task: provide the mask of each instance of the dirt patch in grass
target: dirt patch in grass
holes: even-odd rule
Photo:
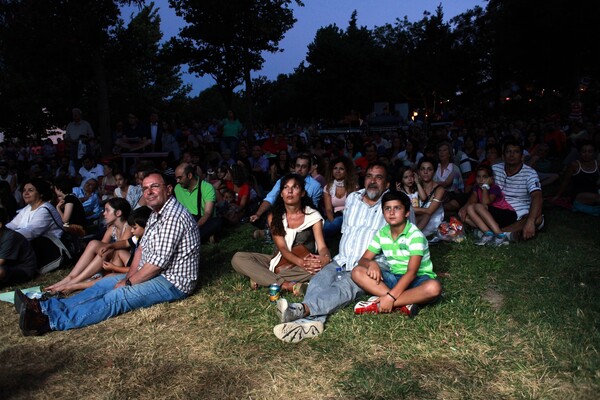
[[[491,308],[495,311],[499,311],[502,307],[504,302],[504,296],[495,289],[493,288],[489,288],[482,294],[482,299],[490,303]]]

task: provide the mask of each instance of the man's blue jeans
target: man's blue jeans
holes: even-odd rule
[[[337,310],[347,305],[357,298],[365,295],[365,292],[353,282],[350,272],[342,271],[342,280],[336,281],[336,271],[337,263],[334,261],[327,265],[311,279],[303,303],[307,305],[310,310],[310,316],[306,319],[325,322],[327,315],[334,313]],[[295,321],[299,323],[307,322],[303,319]]]
[[[149,307],[155,304],[178,300],[188,296],[179,290],[163,276],[159,275],[145,282],[114,289],[115,284],[125,277],[125,273],[104,278],[91,287],[71,297],[62,299],[52,298],[46,301],[40,302],[41,310],[49,317],[50,327],[54,330],[64,330],[79,328],[98,323],[112,317],[135,309]]]

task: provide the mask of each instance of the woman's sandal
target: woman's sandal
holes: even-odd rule
[[[304,295],[306,292],[308,285],[308,283],[306,282],[300,282],[302,283],[297,283],[293,285],[293,287],[292,292],[294,296],[304,296]]]

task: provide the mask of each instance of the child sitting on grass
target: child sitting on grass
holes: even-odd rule
[[[147,207],[142,207],[133,211],[128,220],[128,223],[131,227],[132,237],[125,241],[116,242],[112,244],[115,250],[116,250],[112,260],[114,262],[104,261],[102,266],[105,273],[107,275],[111,273],[127,273],[129,270],[139,243],[145,231],[146,224],[152,210]]]
[[[141,238],[144,234],[146,223],[152,211],[149,207],[141,207],[131,212],[128,218],[128,225],[131,226],[132,237],[115,242],[110,243],[107,247],[109,251],[113,251],[111,261],[102,261],[102,267],[103,271],[84,281],[69,285],[63,292],[66,294],[79,290],[83,290],[92,286],[102,277],[116,273],[127,273],[133,260],[136,249]]]
[[[355,314],[372,313],[387,313],[397,310],[411,316],[417,315],[419,309],[417,304],[426,304],[435,301],[441,293],[441,286],[433,270],[427,240],[421,231],[408,220],[410,205],[410,201],[407,195],[401,192],[391,191],[383,195],[381,203],[384,217],[387,223],[375,236],[355,268],[352,271],[352,278],[356,284],[368,293],[375,295],[367,301],[361,301],[355,305]],[[390,271],[382,270],[373,258],[382,251],[390,267]]]
[[[471,226],[479,228],[484,234],[475,244],[478,245],[491,245],[497,247],[508,245],[510,241],[500,228],[514,223],[517,219],[517,214],[511,205],[507,202],[501,189],[494,181],[493,169],[487,165],[480,165],[476,171],[476,184],[473,188],[473,191],[467,203],[459,212],[460,219]]]

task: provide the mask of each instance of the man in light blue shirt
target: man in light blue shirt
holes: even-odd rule
[[[322,188],[319,182],[312,178],[309,174],[311,167],[311,158],[309,154],[304,153],[297,156],[295,164],[295,173],[296,173],[305,178],[305,191],[312,200],[314,206],[318,209],[322,196]],[[250,221],[254,223],[256,221],[268,211],[279,195],[280,183],[279,179],[274,185],[271,191],[267,195],[254,215],[250,216]],[[264,224],[260,224],[261,228]]]

